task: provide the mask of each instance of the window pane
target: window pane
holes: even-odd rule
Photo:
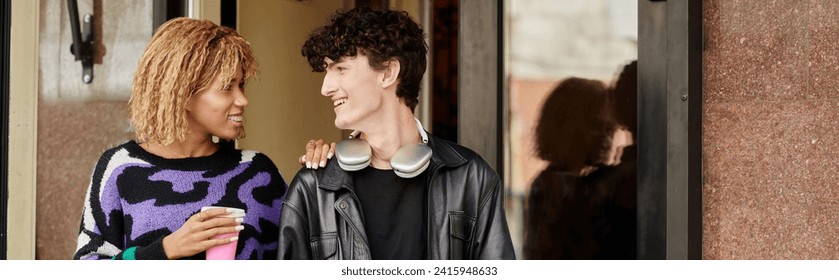
[[[509,121],[506,128],[505,177],[510,197],[508,215],[518,256],[522,259],[534,258],[621,258],[619,254],[634,255],[634,229],[634,151],[630,145],[635,125],[635,75],[628,75],[628,92],[615,91],[616,80],[624,67],[637,59],[637,2],[624,0],[505,0],[504,14],[505,34],[504,42],[507,83],[506,91]],[[525,250],[525,235],[537,245],[544,250]],[[614,238],[620,230],[632,233],[630,237]],[[538,218],[526,223],[525,218],[528,211]],[[539,186],[535,195],[530,197],[532,186]]]

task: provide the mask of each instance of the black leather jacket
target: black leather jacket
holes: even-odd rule
[[[503,185],[497,173],[476,153],[466,148],[430,135],[429,144],[433,152],[428,172],[428,239],[427,250],[429,259],[516,259],[504,211]],[[314,170],[302,168],[295,177],[289,187],[284,201],[280,225],[279,248],[279,259],[370,259],[371,257],[359,202],[354,192],[352,174],[341,169],[333,158],[324,169]]]

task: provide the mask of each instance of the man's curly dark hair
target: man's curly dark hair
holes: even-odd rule
[[[426,56],[428,48],[422,28],[414,21],[410,17],[407,12],[390,10],[375,10],[365,7],[351,9],[347,11],[339,11],[330,20],[328,24],[313,31],[302,47],[301,54],[306,57],[314,72],[324,72],[326,65],[323,58],[328,58],[337,62],[342,56],[355,57],[360,53],[367,56],[371,67],[378,70],[382,70],[386,68],[385,62],[391,59],[396,59],[400,64],[399,83],[396,94],[413,112],[417,104],[421,80],[426,68]]]

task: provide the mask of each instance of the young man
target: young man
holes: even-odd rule
[[[503,207],[503,185],[497,174],[476,152],[427,134],[412,113],[418,102],[419,85],[426,68],[426,46],[422,29],[405,12],[356,8],[333,16],[327,25],[315,30],[302,47],[302,52],[315,72],[326,72],[320,94],[330,99],[334,106],[336,127],[355,131],[354,138],[337,144],[335,157],[323,168],[316,170],[302,168],[291,183],[285,199],[280,231],[280,259],[516,259]]]

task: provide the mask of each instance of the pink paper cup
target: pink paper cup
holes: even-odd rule
[[[206,260],[234,260],[238,244],[238,240],[233,242],[212,247],[206,251]],[[235,211],[222,217],[240,218],[245,216],[245,213],[243,209],[228,207],[206,206],[202,207],[202,211],[214,208],[231,208]],[[211,237],[214,239],[220,239],[225,238],[227,239],[238,236],[238,232],[221,234]]]
[[[234,260],[237,248],[238,241],[239,240],[225,244],[216,246],[209,248],[206,252],[206,260]],[[213,239],[230,238],[238,236],[238,232],[234,233],[221,234],[213,237]]]

